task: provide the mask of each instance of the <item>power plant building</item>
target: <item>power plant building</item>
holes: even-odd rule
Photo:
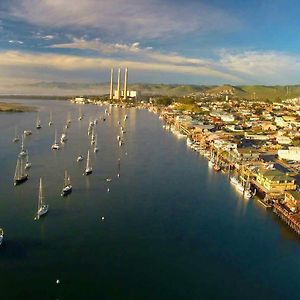
[[[136,100],[140,97],[140,93],[138,91],[132,90],[128,90],[128,68],[125,68],[124,75],[124,82],[123,89],[120,87],[122,86],[121,79],[122,81],[121,75],[121,71],[120,67],[118,70],[117,77],[117,88],[118,89],[114,90],[114,70],[113,68],[111,69],[110,86],[109,99],[112,100]]]

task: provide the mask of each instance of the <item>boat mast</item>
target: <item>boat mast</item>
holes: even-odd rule
[[[25,151],[24,150],[24,135],[22,134],[21,148],[21,152]]]
[[[42,182],[42,178],[40,178],[39,188],[39,192],[38,205],[38,210],[42,207],[43,203],[43,197]]]
[[[21,157],[20,162],[20,175],[18,176],[23,177],[25,173],[25,172],[23,159]]]
[[[64,182],[64,186],[65,188],[68,184],[68,176],[67,171],[65,171]]]
[[[88,149],[87,158],[86,169],[88,170],[90,167],[90,156],[89,151]]]
[[[17,158],[17,162],[15,171],[14,180],[17,180],[19,178],[19,174],[20,172],[19,171],[20,167],[20,163],[19,158]]]
[[[57,130],[55,130],[55,139],[54,144],[57,144]]]

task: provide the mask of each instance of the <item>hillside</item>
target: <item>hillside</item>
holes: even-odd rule
[[[246,99],[268,99],[274,101],[274,100],[299,97],[300,95],[300,85],[286,86],[245,85],[237,86],[228,85],[216,86],[173,84],[159,84],[137,83],[129,83],[129,89],[141,91],[142,94],[148,96],[158,95],[167,96],[183,96],[206,97],[212,98],[217,97],[225,97],[225,95],[229,95],[229,97],[234,97]],[[41,95],[64,96],[87,95],[101,95],[108,94],[109,88],[109,82],[99,83],[46,82],[38,82],[33,84],[6,86],[5,89],[1,87],[0,95]]]

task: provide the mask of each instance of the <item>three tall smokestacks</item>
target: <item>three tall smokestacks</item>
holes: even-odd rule
[[[117,83],[117,89],[115,97],[117,100],[121,100],[121,68],[118,68]],[[111,71],[110,84],[110,90],[109,97],[111,101],[114,97],[114,70],[112,67]],[[127,98],[128,80],[128,68],[125,68],[124,81],[124,90],[123,99],[126,100]]]

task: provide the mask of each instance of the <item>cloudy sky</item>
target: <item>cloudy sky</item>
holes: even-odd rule
[[[110,67],[128,67],[130,71],[130,82],[212,84],[300,84],[300,20],[299,16],[300,4],[298,0],[118,0],[0,0],[0,86],[46,81],[81,82],[107,82]]]

